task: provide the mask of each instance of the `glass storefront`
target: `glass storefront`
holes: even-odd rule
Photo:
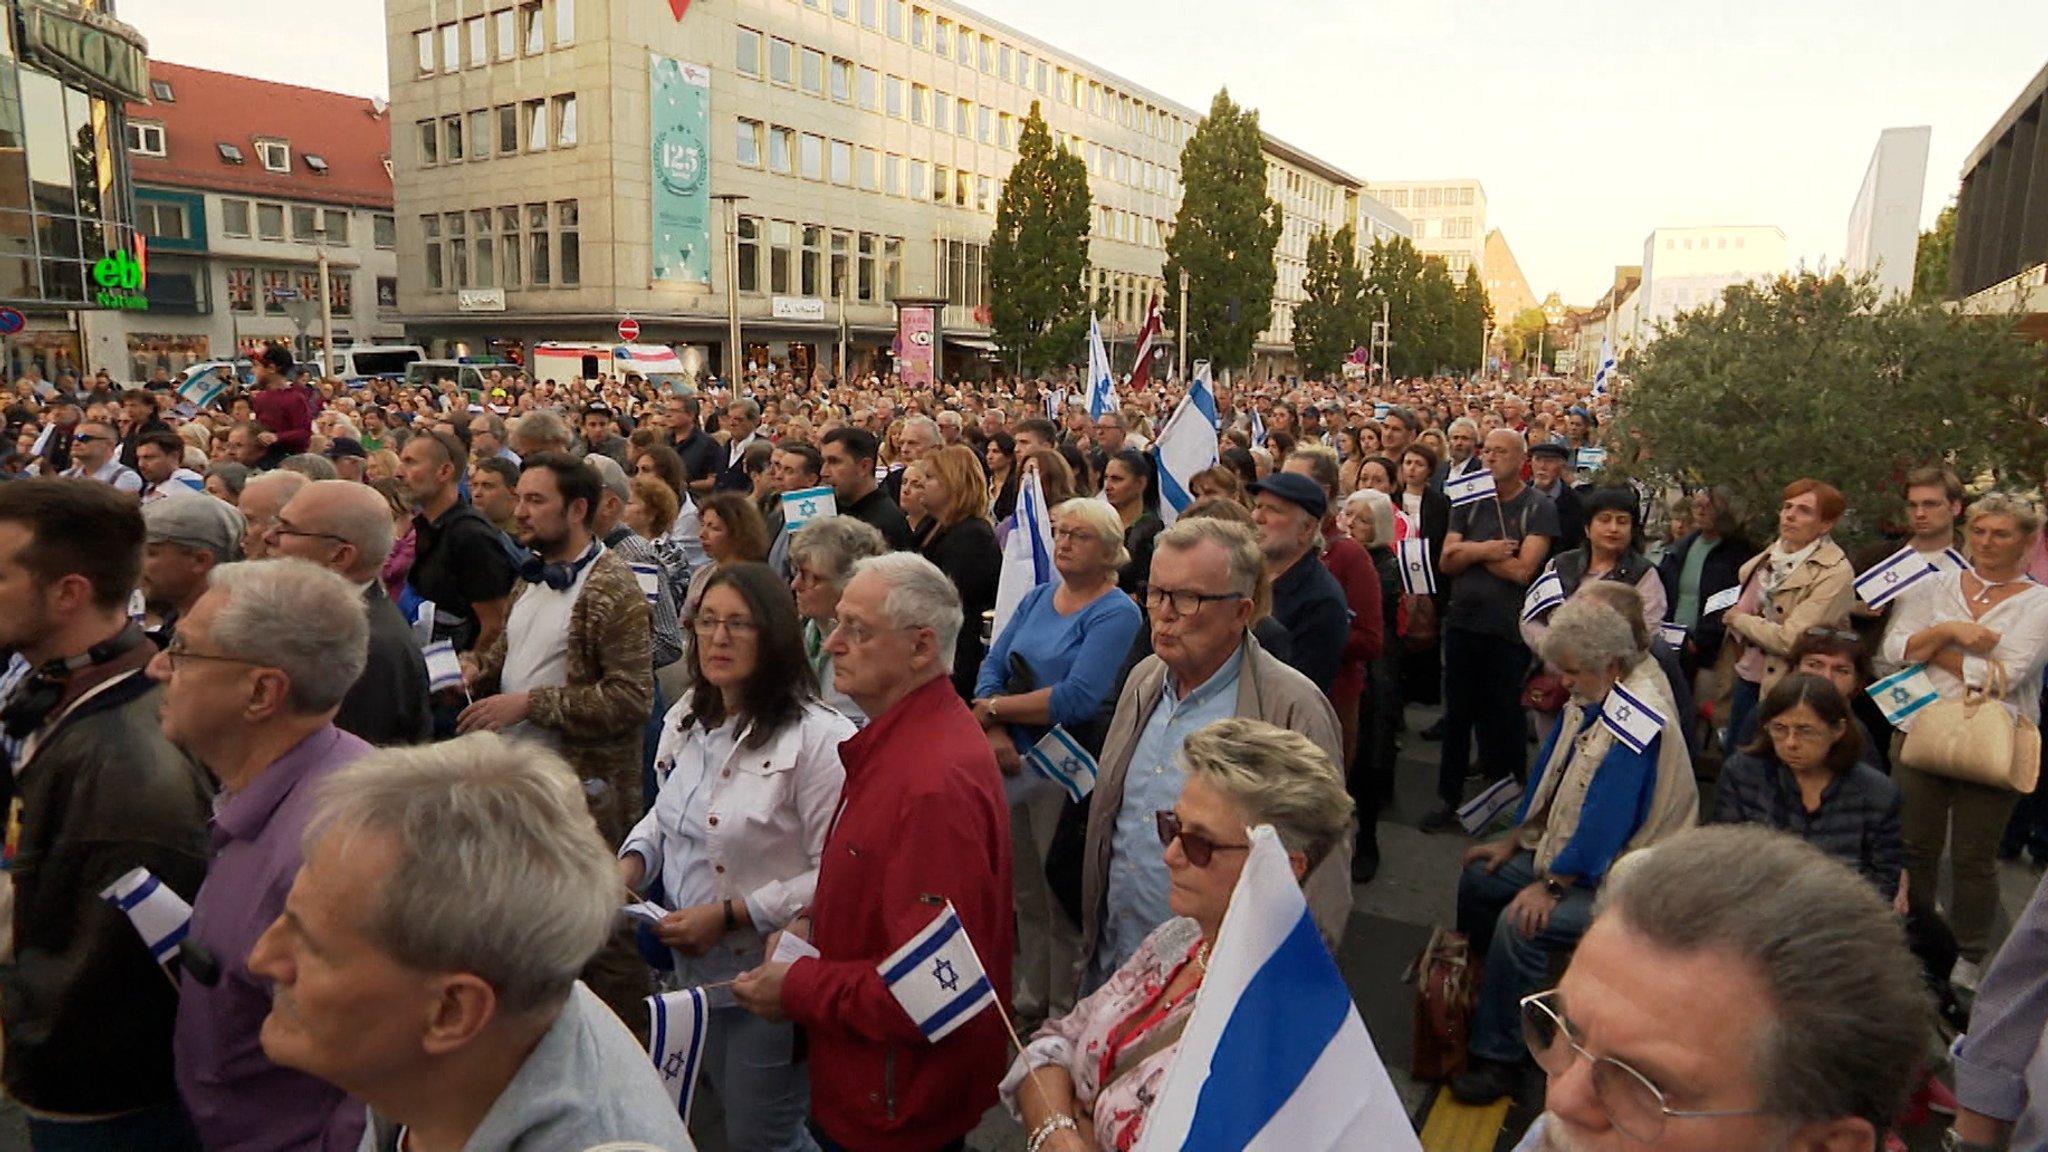
[[[203,335],[156,333],[131,333],[127,338],[130,370],[126,380],[143,382],[174,379],[187,368],[209,359],[210,338]]]

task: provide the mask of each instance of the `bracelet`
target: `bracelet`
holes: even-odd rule
[[[1078,1125],[1072,1117],[1063,1113],[1055,1113],[1044,1121],[1032,1134],[1027,1145],[1027,1152],[1039,1152],[1050,1138],[1056,1133],[1063,1130],[1078,1131]]]

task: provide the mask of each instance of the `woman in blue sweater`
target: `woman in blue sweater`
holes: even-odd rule
[[[1114,706],[1119,674],[1143,620],[1136,602],[1118,590],[1118,572],[1128,561],[1123,524],[1111,506],[1093,498],[1075,498],[1058,505],[1053,511],[1053,565],[1058,577],[1028,592],[987,653],[976,682],[972,709],[987,731],[1011,801],[1013,860],[1018,947],[1014,1001],[1018,1018],[1025,1021],[1061,1015],[1072,1006],[1071,978],[1078,949],[1078,929],[1054,903],[1045,876],[1046,855],[1067,793],[1047,780],[1021,776],[1021,757],[1054,725],[1065,729],[1091,751],[1098,751],[1103,724],[1096,723]]]

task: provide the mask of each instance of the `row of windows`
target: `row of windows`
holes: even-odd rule
[[[573,147],[578,141],[578,102],[574,92],[416,122],[417,154],[421,167],[486,160],[495,154],[501,157]]]
[[[318,271],[240,266],[225,269],[228,310],[233,313],[281,316],[288,314],[287,302],[295,300],[317,300],[321,291]],[[354,314],[353,272],[330,272],[328,280],[328,306],[333,315],[346,317]]]
[[[1160,299],[1164,289],[1164,282],[1158,278],[1091,268],[1086,275],[1090,296],[1091,309],[1107,320],[1115,322],[1134,332],[1144,321],[1146,311],[1153,299]]]
[[[512,60],[521,55],[537,55],[575,42],[575,0],[552,0],[553,18],[550,24],[543,0],[529,0],[516,6],[414,32],[418,75],[446,74]]]
[[[1382,193],[1374,193],[1391,207],[1404,210],[1413,207],[1419,209],[1445,207],[1469,207],[1475,205],[1476,191],[1473,187],[1449,187],[1435,186],[1410,189],[1405,188],[1388,190]]]
[[[1710,245],[1708,237],[1699,238],[1698,249],[1703,251],[1712,248],[1716,250],[1725,250],[1730,247],[1729,238],[1724,236],[1713,238],[1719,242],[1715,245]],[[1682,245],[1678,238],[1667,237],[1663,246],[1667,251],[1676,250]],[[1692,250],[1696,247],[1692,237],[1682,239],[1683,250]],[[1745,237],[1734,237],[1733,247],[1741,251],[1745,245]]]
[[[740,292],[791,295],[878,304],[901,294],[902,238],[871,233],[832,229],[824,225],[742,215],[738,222],[738,282]]]
[[[346,209],[318,208],[313,206],[224,198],[221,202],[221,234],[226,237],[309,243],[323,242],[337,246],[349,246],[351,214]],[[373,244],[380,249],[395,248],[395,218],[388,214],[373,214]],[[165,211],[176,211],[179,215],[178,227],[183,227],[182,206],[160,202],[157,206],[159,224],[163,222]]]
[[[128,150],[136,155],[160,158],[167,156],[167,139],[164,125],[160,122],[130,119],[127,123],[125,138]],[[288,174],[292,171],[292,153],[288,140],[271,137],[257,137],[252,142],[259,162],[266,171]],[[245,164],[245,157],[239,145],[226,142],[216,142],[216,150],[223,163],[237,165]],[[307,169],[315,175],[326,175],[330,168],[325,158],[317,154],[305,153],[300,158]]]
[[[443,291],[477,288],[506,289],[572,287],[580,284],[580,221],[578,200],[553,201],[420,216],[424,252],[426,290]]]

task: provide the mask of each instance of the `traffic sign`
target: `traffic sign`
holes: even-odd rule
[[[0,335],[11,335],[21,332],[25,328],[26,320],[24,313],[17,309],[9,307],[0,307]]]
[[[617,333],[621,341],[627,343],[632,343],[639,337],[640,329],[639,323],[630,316],[619,321],[617,328]]]

